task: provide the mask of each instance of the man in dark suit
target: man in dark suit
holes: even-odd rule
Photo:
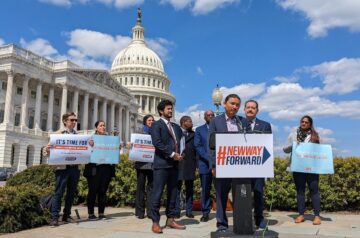
[[[181,128],[177,124],[170,122],[173,114],[173,105],[171,101],[167,100],[163,100],[158,104],[157,109],[160,116],[159,120],[153,123],[151,133],[152,142],[155,148],[155,153],[153,167],[153,188],[151,202],[151,218],[153,222],[152,229],[153,233],[162,233],[162,229],[159,224],[160,218],[160,212],[159,214],[161,196],[166,184],[167,187],[167,196],[166,215],[167,217],[166,226],[175,229],[185,229],[186,227],[177,223],[174,218],[176,215],[175,207],[177,187],[178,177],[178,162],[183,159],[179,153],[180,149],[179,147],[182,134]]]
[[[243,124],[246,129],[246,133],[272,134],[271,126],[268,122],[261,120],[256,117],[259,110],[257,101],[253,100],[248,100],[245,104],[244,110],[246,118],[243,119]],[[262,229],[266,229],[266,223],[263,216],[264,200],[263,196],[264,190],[265,178],[252,178],[251,181],[252,189],[254,193],[254,213],[255,223],[258,228]]]
[[[179,162],[179,167],[178,188],[177,193],[176,206],[177,216],[180,217],[181,210],[180,203],[180,196],[182,188],[183,182],[185,183],[185,187],[186,215],[189,218],[194,218],[193,213],[192,215],[193,203],[194,184],[196,167],[197,167],[196,152],[194,145],[194,136],[193,125],[191,117],[187,116],[183,116],[180,120],[180,124],[182,131],[183,135],[181,141],[180,150],[182,156],[183,156],[183,160]]]
[[[210,195],[212,180],[211,165],[211,161],[209,160],[207,139],[208,141],[208,133],[210,120],[215,116],[213,110],[209,110],[204,113],[204,119],[206,123],[204,125],[200,126],[195,130],[194,144],[197,153],[199,157],[198,164],[201,186],[201,202],[202,216],[200,219],[201,222],[207,222],[209,219],[209,214],[211,210],[211,200]]]
[[[210,142],[211,138],[215,133],[238,132],[242,132],[243,130],[242,122],[243,118],[236,115],[240,108],[241,100],[239,96],[235,94],[229,94],[224,101],[224,105],[225,113],[218,116],[214,118],[210,121],[209,128],[209,138],[208,142]],[[216,198],[217,209],[216,213],[217,223],[217,232],[226,232],[228,228],[228,220],[226,214],[226,205],[229,191],[231,190],[232,178],[215,178]],[[216,159],[215,150],[209,148],[209,155],[211,159],[212,163],[212,174],[216,177]]]

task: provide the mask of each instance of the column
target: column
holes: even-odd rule
[[[42,91],[42,82],[39,81],[37,85],[36,96],[35,114],[34,117],[34,128],[40,130],[41,128],[41,109]]]
[[[89,100],[89,93],[87,92],[85,92],[83,104],[83,108],[82,123],[81,128],[82,126],[82,130],[87,130],[88,128],[88,116]]]
[[[13,126],[13,121],[14,123],[13,117],[14,111],[14,103],[13,99],[14,93],[14,72],[11,70],[7,70],[9,71],[6,71],[8,77],[7,82],[6,97],[5,102],[4,115],[4,119],[3,124]]]
[[[115,102],[111,102],[110,115],[110,123],[109,127],[110,125],[109,131],[112,132],[114,131],[114,126],[115,122],[114,124],[115,118]]]
[[[78,104],[79,94],[79,90],[77,89],[76,88],[73,94],[72,109],[72,110],[76,115],[77,117],[78,115]]]
[[[142,101],[142,95],[140,95],[140,101],[139,106],[140,104],[140,108],[139,112],[142,113],[143,112],[142,109],[143,108]]]
[[[124,141],[128,142],[130,137],[130,111],[129,107],[126,107],[125,113],[126,119],[125,117],[126,122],[125,137],[126,140]]]
[[[146,111],[145,109],[146,113],[150,113],[149,108],[149,96],[146,96],[146,101],[147,99],[146,104]]]
[[[62,88],[62,93],[61,106],[60,121],[59,119],[60,123],[60,128],[64,128],[64,126],[62,120],[62,115],[66,113],[67,111],[67,94],[68,90],[66,85],[63,85]]]
[[[102,116],[101,120],[103,120],[106,124],[107,120],[107,101],[108,100],[104,99],[102,107]]]
[[[30,77],[29,77],[25,75],[23,83],[23,87],[21,103],[21,119],[20,124],[21,130],[26,130],[27,128],[27,117],[28,103],[27,105],[28,99],[28,86]]]
[[[95,96],[93,103],[93,113],[92,120],[93,118],[92,125],[93,127],[98,120],[98,96]]]
[[[156,106],[157,108],[156,102],[156,98],[154,95],[153,100],[153,111],[152,109],[153,112],[151,113],[156,114]]]
[[[123,128],[122,127],[122,107],[119,103],[118,116],[118,122],[117,120],[118,126],[118,131],[121,138],[121,140],[123,140],[122,135]]]
[[[52,86],[50,86],[49,90],[48,107],[47,125],[47,131],[52,131],[53,117],[53,112],[54,96],[54,87]]]

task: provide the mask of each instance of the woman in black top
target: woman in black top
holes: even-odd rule
[[[106,193],[111,180],[111,178],[115,176],[115,165],[107,164],[98,164],[90,163],[85,165],[84,175],[87,179],[88,183],[88,192],[87,199],[88,215],[89,213],[88,219],[93,220],[97,219],[94,213],[94,209],[96,198],[98,198],[98,219],[105,219],[104,211],[106,204]],[[95,123],[95,135],[106,135],[106,130],[105,121],[100,120]]]
[[[149,215],[150,213],[150,204],[151,192],[153,184],[153,176],[152,163],[140,162],[135,162],[135,168],[137,172],[137,187],[136,192],[135,211],[135,215],[140,219],[145,219],[145,196],[146,198],[146,214]],[[151,115],[146,115],[143,119],[143,134],[150,134],[152,125],[154,121],[154,117]],[[146,178],[147,182],[146,191],[145,190]]]

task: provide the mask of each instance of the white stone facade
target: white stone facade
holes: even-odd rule
[[[161,100],[166,99],[170,100],[175,104],[175,98],[169,91],[170,81],[164,70],[163,64],[158,55],[147,46],[144,37],[144,29],[141,23],[141,12],[138,16],[137,23],[132,29],[133,35],[132,41],[128,47],[119,52],[113,62],[111,70],[111,75],[123,86],[129,89],[131,93],[135,98],[140,107],[138,111],[141,116],[148,114],[150,114],[158,118],[157,105]]]
[[[41,148],[47,143],[49,133],[59,130],[62,126],[61,117],[64,113],[74,111],[78,117],[78,132],[83,133],[89,133],[93,130],[95,121],[100,120],[106,121],[108,133],[116,131],[120,134],[123,141],[129,141],[130,133],[138,131],[141,126],[142,117],[138,115],[139,107],[134,97],[127,89],[123,87],[105,70],[91,70],[82,68],[69,61],[55,62],[13,45],[0,46],[0,167],[15,167],[19,172],[29,166],[42,163],[41,158]]]

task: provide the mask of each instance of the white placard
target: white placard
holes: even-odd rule
[[[50,143],[52,147],[50,151],[49,165],[60,165],[81,164],[85,164],[89,163],[91,155],[91,148],[89,144],[89,140],[91,139],[91,135],[64,134],[51,134],[50,137]]]
[[[131,134],[131,139],[132,147],[130,150],[129,155],[129,159],[133,161],[147,162],[151,162],[152,163],[154,159],[155,147],[153,146],[151,136],[147,134]]]
[[[216,177],[221,178],[251,178],[274,177],[273,154],[273,134],[216,134]]]

